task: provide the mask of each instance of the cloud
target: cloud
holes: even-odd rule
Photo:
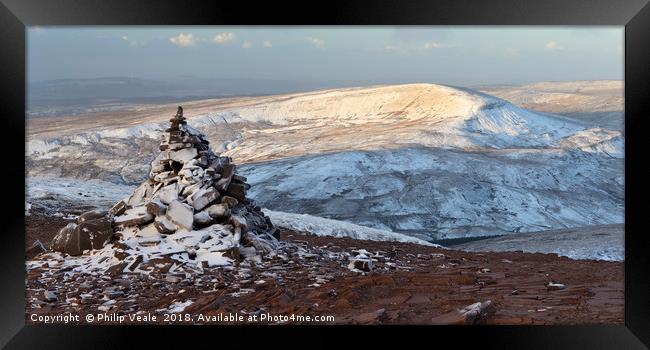
[[[121,37],[123,41],[125,41],[130,44],[129,45],[133,47],[137,47],[140,46],[141,43],[135,40],[131,40],[127,35],[125,35]]]
[[[552,40],[548,42],[547,42],[545,46],[546,49],[549,50],[563,50],[563,47],[559,45],[558,44],[556,41]]]
[[[403,43],[398,45],[394,44],[388,44],[383,47],[383,50],[388,51],[407,53],[413,53],[420,52],[424,50],[428,50],[446,48],[451,47],[450,45],[434,41],[429,42],[421,43],[413,43],[415,42],[407,43]]]
[[[44,30],[43,27],[39,26],[32,26],[28,27],[29,30],[33,32],[42,32]]]
[[[307,42],[315,47],[319,48],[323,48],[325,44],[325,42],[323,39],[312,37],[305,37],[305,41],[307,41]]]
[[[425,49],[437,49],[442,48],[447,46],[445,45],[440,43],[434,42],[428,42],[430,43],[425,43],[422,48]]]
[[[183,47],[193,46],[195,43],[195,39],[193,35],[194,34],[188,33],[189,34],[180,33],[178,36],[172,37],[169,39],[172,44]]]
[[[247,49],[252,48],[252,43],[248,41],[244,41],[242,44],[242,48]]]
[[[225,44],[232,41],[236,40],[236,36],[234,33],[230,32],[225,32],[217,34],[213,39],[213,42],[219,44]]]
[[[267,48],[271,48],[272,47],[272,43],[269,41],[264,41],[263,43],[263,47]]]
[[[522,55],[521,50],[516,48],[506,48],[505,51],[505,55],[508,57],[514,57],[512,58],[521,57]]]

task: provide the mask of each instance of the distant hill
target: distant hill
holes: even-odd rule
[[[624,222],[624,137],[620,131],[606,129],[581,120],[527,110],[502,99],[468,89],[429,84],[409,84],[324,90],[269,96],[207,100],[184,103],[188,123],[208,135],[213,150],[237,160],[240,174],[247,177],[252,187],[249,193],[259,205],[277,211],[317,216],[410,235],[425,240],[437,240],[505,234]],[[149,174],[151,161],[158,153],[159,136],[177,105],[159,105],[135,108],[127,112],[105,114],[105,118],[94,116],[67,117],[31,120],[29,124],[26,164],[29,176],[53,176],[87,180],[98,179],[120,184],[137,184]]]
[[[155,80],[127,77],[107,77],[84,79],[60,79],[28,83],[28,117],[39,117],[73,115],[98,111],[107,111],[124,108],[132,104],[170,103],[191,100],[235,96],[255,96],[295,92],[334,87],[359,85],[359,82],[324,81],[326,82],[307,81],[251,79],[219,79],[190,76],[182,76],[167,80]]]

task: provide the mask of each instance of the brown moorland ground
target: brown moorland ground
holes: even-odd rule
[[[156,315],[158,319],[146,323],[230,324],[214,318],[221,315],[321,316],[334,316],[334,321],[318,322],[299,320],[272,320],[261,323],[356,324],[622,324],[624,320],[624,263],[589,260],[573,260],[552,254],[513,252],[474,253],[405,243],[366,241],[343,238],[320,237],[282,229],[282,240],[287,242],[286,259],[275,258],[258,265],[236,262],[232,269],[216,268],[204,269],[203,274],[169,273],[172,261],[149,261],[157,269],[150,274],[134,273],[130,266],[121,271],[108,271],[103,275],[68,275],[70,270],[44,267],[28,270],[26,276],[26,321],[33,324],[32,317],[70,313],[81,316],[80,324],[85,324],[84,314],[132,315]],[[26,218],[26,242],[28,246],[38,239],[46,244],[67,221],[35,214]],[[376,256],[372,271],[360,272],[347,269],[348,261],[341,256],[362,248]],[[471,304],[490,300],[492,305],[477,315],[461,314],[459,310]],[[185,301],[181,321],[165,315]],[[46,291],[55,292],[56,300],[46,300]],[[122,323],[142,323],[126,318]],[[548,287],[551,282],[564,287]]]

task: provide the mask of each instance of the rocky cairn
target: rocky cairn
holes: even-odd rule
[[[280,234],[270,220],[245,194],[249,188],[245,177],[236,174],[236,167],[230,157],[222,157],[212,152],[208,141],[202,133],[188,125],[180,105],[160,143],[161,152],[153,161],[148,179],[135,189],[131,196],[117,203],[108,212],[92,211],[80,215],[76,222],[61,229],[52,242],[51,249],[73,256],[78,256],[89,250],[103,249],[109,243],[127,253],[155,256],[169,256],[178,260],[204,262],[210,266],[229,264],[233,260],[250,259],[260,261],[265,255],[272,254]]]

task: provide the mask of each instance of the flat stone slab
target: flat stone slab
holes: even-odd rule
[[[195,192],[192,196],[192,204],[195,210],[200,211],[220,197],[219,193],[214,187],[210,187],[206,189],[201,189]]]
[[[166,214],[166,218],[173,223],[184,229],[188,230],[192,230],[194,218],[193,208],[186,204],[178,200],[173,200],[169,205]]]
[[[175,151],[170,151],[169,156],[170,159],[183,163],[187,162],[194,158],[198,156],[198,152],[197,152],[196,148],[184,148],[186,149],[182,149]]]
[[[135,226],[145,224],[154,220],[154,216],[150,214],[147,210],[146,206],[140,206],[130,209],[126,210],[124,214],[115,218],[113,222],[117,225],[128,226]]]

